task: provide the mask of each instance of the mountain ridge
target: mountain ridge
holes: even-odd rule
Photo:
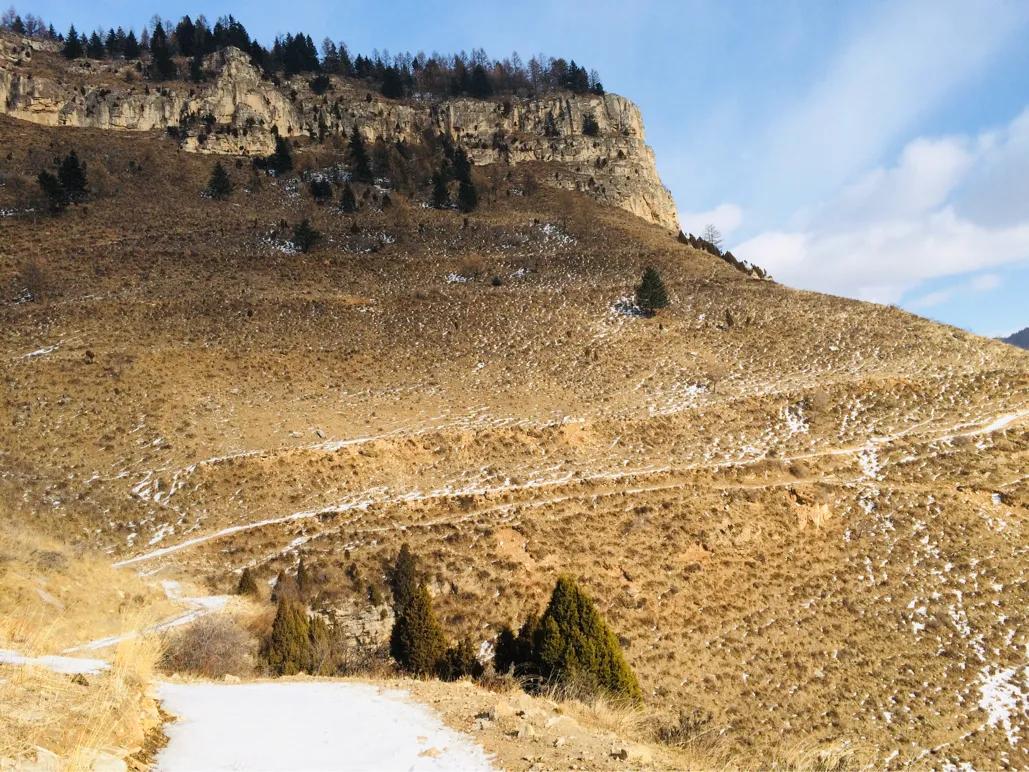
[[[152,86],[139,81],[132,62],[62,62],[53,45],[0,33],[0,105],[9,116],[44,125],[138,131],[174,131],[181,147],[191,152],[251,156],[267,155],[274,150],[276,136],[324,139],[326,135],[350,136],[356,129],[368,142],[416,142],[430,129],[462,145],[476,165],[545,163],[562,171],[543,176],[543,184],[581,191],[602,202],[619,207],[670,230],[678,230],[677,214],[671,195],[658,176],[654,154],[646,143],[640,110],[628,99],[614,94],[551,94],[534,98],[415,100],[391,100],[342,78],[326,75],[329,95],[315,94],[309,78],[295,76],[278,84],[261,75],[244,52],[229,46],[205,57],[205,66],[215,77],[200,84],[168,83]],[[587,115],[594,122],[586,133]]]
[[[1002,341],[1011,345],[1024,349],[1029,349],[1029,326],[1023,329],[1014,333],[1006,338],[1002,338]]]

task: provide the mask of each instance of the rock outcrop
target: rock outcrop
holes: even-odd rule
[[[553,94],[533,99],[388,100],[350,81],[334,78],[325,94],[314,94],[307,79],[298,77],[276,84],[255,68],[245,53],[231,47],[208,57],[205,65],[212,77],[200,84],[177,82],[159,86],[143,82],[134,62],[66,62],[46,46],[10,36],[0,36],[0,108],[14,118],[47,125],[138,131],[162,130],[174,135],[188,151],[242,155],[265,155],[274,148],[274,135],[318,137],[360,131],[366,139],[417,141],[427,129],[445,133],[464,146],[475,164],[540,162],[552,167],[540,182],[581,191],[674,231],[678,227],[674,202],[658,175],[652,150],[646,145],[641,115],[635,104],[618,95]],[[588,115],[592,118],[592,132],[583,132]]]

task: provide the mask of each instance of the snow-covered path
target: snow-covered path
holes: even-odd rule
[[[280,681],[242,684],[204,683],[160,683],[158,692],[166,710],[176,715],[178,720],[164,727],[170,741],[155,760],[158,772],[204,772],[212,770],[296,771],[333,770],[493,770],[484,752],[470,740],[449,729],[425,707],[409,701],[403,692],[359,683],[319,681]]]

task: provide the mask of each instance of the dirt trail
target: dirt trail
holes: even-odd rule
[[[231,526],[113,563],[114,567],[124,567],[167,556],[210,541],[256,529],[356,510],[366,510],[373,505],[384,506],[436,499],[449,499],[470,494],[483,496],[510,495],[569,485],[580,486],[591,482],[614,483],[663,475],[672,476],[671,480],[653,485],[606,492],[602,490],[574,491],[562,496],[537,497],[494,505],[486,509],[421,523],[409,524],[404,527],[424,527],[462,522],[492,511],[502,511],[517,506],[536,507],[582,497],[665,490],[683,485],[688,478],[675,476],[707,471],[719,471],[743,466],[752,462],[724,461],[711,464],[699,464],[676,467],[667,466],[605,471],[579,477],[570,471],[550,479],[535,479],[524,483],[468,488],[446,486],[427,495],[415,490],[391,496],[378,489],[359,493],[346,502]],[[1006,429],[1029,415],[1026,409],[975,422],[963,422],[927,436],[917,434],[911,441],[923,445],[986,434]],[[866,442],[785,456],[776,460],[786,464],[826,457],[856,455],[910,436],[930,422],[923,421],[917,424],[887,435],[872,437]],[[781,480],[756,482],[722,483],[719,488],[759,488],[790,484],[801,480]],[[382,531],[382,527],[365,529],[371,532]]]

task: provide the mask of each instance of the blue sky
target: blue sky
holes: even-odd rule
[[[662,177],[675,197],[685,228],[699,231],[708,221],[717,225],[736,254],[764,266],[785,284],[889,303],[987,335],[1007,334],[1029,324],[1029,45],[1029,3],[1024,0],[898,0],[887,2],[637,0],[578,2],[319,2],[313,0],[187,3],[162,0],[144,8],[125,0],[78,1],[42,0],[18,10],[33,11],[64,30],[71,21],[81,29],[122,24],[140,28],[154,12],[168,18],[204,13],[210,20],[231,11],[263,42],[289,30],[346,41],[352,51],[452,51],[482,46],[493,56],[547,52],[598,69],[607,88],[640,104]]]

